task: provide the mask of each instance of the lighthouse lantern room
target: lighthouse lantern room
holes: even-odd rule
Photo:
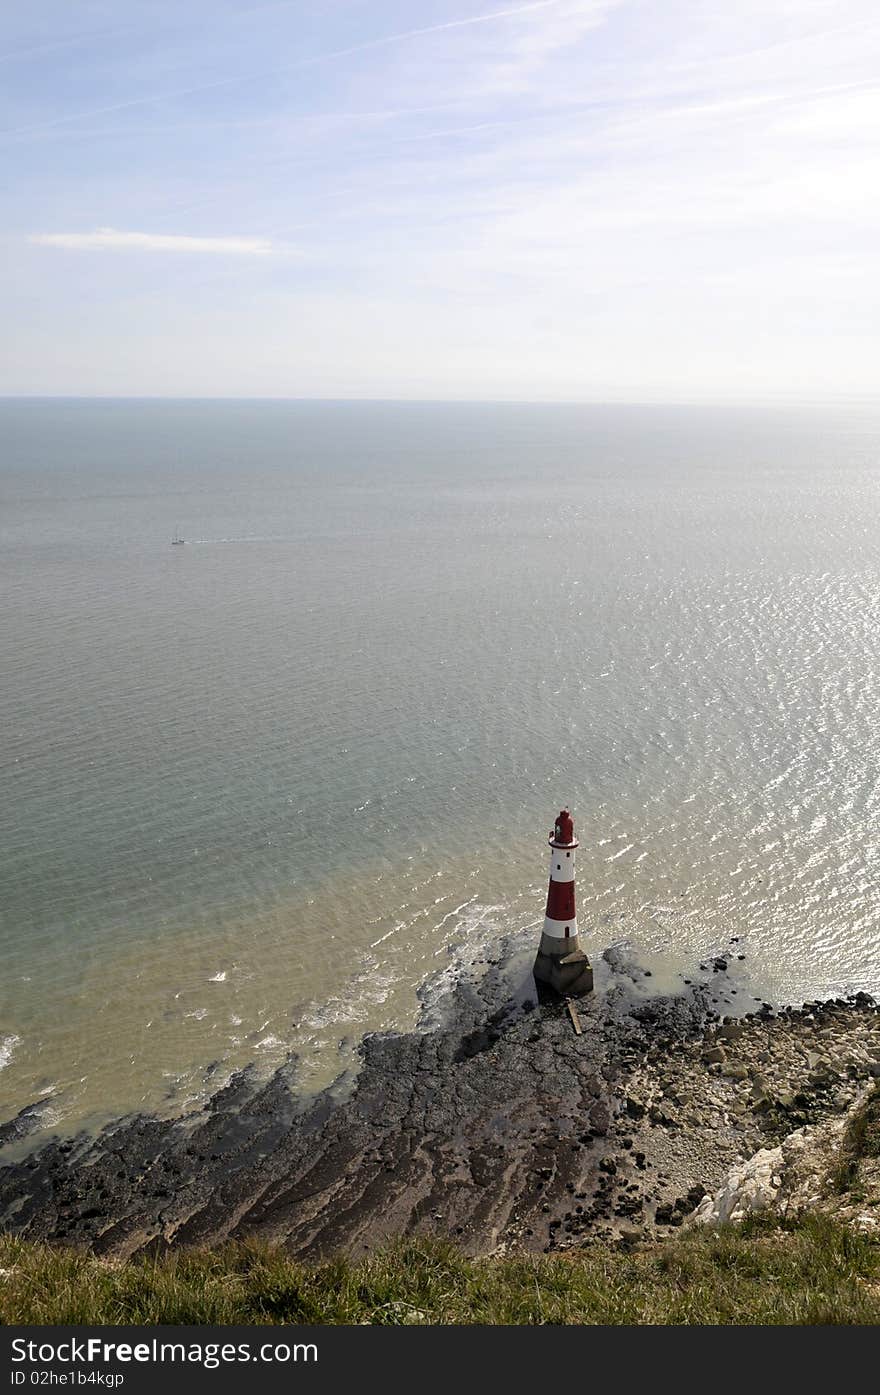
[[[575,836],[572,815],[564,808],[559,814],[548,839],[551,852],[549,889],[542,935],[534,967],[535,978],[563,996],[577,996],[593,990],[593,972],[588,958],[579,947],[575,897],[575,853],[579,844]]]

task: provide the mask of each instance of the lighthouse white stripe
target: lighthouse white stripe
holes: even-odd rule
[[[575,938],[578,934],[577,917],[567,921],[558,921],[545,917],[543,934],[562,940]],[[566,927],[570,933],[566,936]]]
[[[575,878],[575,861],[573,851],[569,857],[564,850],[551,849],[550,866],[550,880],[560,882],[572,882]]]

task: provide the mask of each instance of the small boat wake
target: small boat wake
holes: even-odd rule
[[[262,536],[238,536],[236,537],[198,538],[184,540],[182,538],[175,541],[182,542],[186,541],[187,545],[196,546],[227,545],[234,544],[265,543],[274,543],[290,541],[282,537]]]

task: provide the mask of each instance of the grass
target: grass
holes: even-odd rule
[[[184,1252],[112,1265],[78,1252],[0,1236],[0,1321],[4,1324],[416,1324],[880,1324],[880,1246],[818,1214],[785,1227],[760,1220],[717,1232],[693,1231],[633,1252],[597,1245],[562,1256],[468,1259],[447,1242],[431,1239],[399,1243],[356,1261],[340,1257],[322,1264],[305,1265],[268,1248],[245,1243],[211,1252]]]
[[[880,1157],[880,1085],[872,1091],[864,1104],[851,1119],[842,1140],[839,1157],[830,1179],[833,1190],[840,1194],[858,1190],[861,1162],[866,1159]]]

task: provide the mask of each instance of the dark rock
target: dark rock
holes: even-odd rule
[[[647,1156],[635,1148],[647,1108],[630,1082],[632,1071],[651,1061],[677,1081],[675,1059],[697,1062],[708,1014],[705,985],[685,994],[641,999],[632,973],[613,970],[609,992],[578,1004],[584,1035],[574,1035],[563,1004],[548,1001],[527,1011],[519,988],[509,1001],[498,970],[479,983],[462,982],[438,1014],[433,1030],[371,1034],[360,1044],[361,1070],[349,1083],[310,1097],[297,1095],[293,1058],[264,1084],[251,1072],[240,1072],[201,1109],[182,1122],[141,1116],[118,1121],[94,1139],[47,1143],[28,1159],[0,1168],[0,1212],[8,1229],[36,1240],[62,1239],[102,1255],[123,1255],[159,1246],[214,1245],[228,1239],[267,1238],[300,1256],[362,1251],[380,1235],[418,1233],[430,1217],[469,1252],[481,1252],[501,1240],[539,1250],[563,1239],[558,1211],[573,1194],[582,1203],[563,1220],[569,1235],[598,1234],[613,1207],[624,1220],[644,1206],[636,1183],[619,1175],[625,1155],[646,1172]],[[749,1127],[764,1137],[798,1122],[780,1100],[759,1115],[748,1115]],[[596,1165],[584,1150],[625,1130],[619,1159],[610,1150]],[[681,1128],[667,1100],[649,1112],[654,1128]],[[661,1202],[656,1223],[674,1225],[682,1210]],[[810,1112],[827,1096],[817,1080],[808,1091]],[[580,1188],[598,1172],[597,1197],[591,1200]],[[841,1014],[867,1010],[866,1003],[841,1003]],[[792,1031],[790,1014],[777,1030]]]

